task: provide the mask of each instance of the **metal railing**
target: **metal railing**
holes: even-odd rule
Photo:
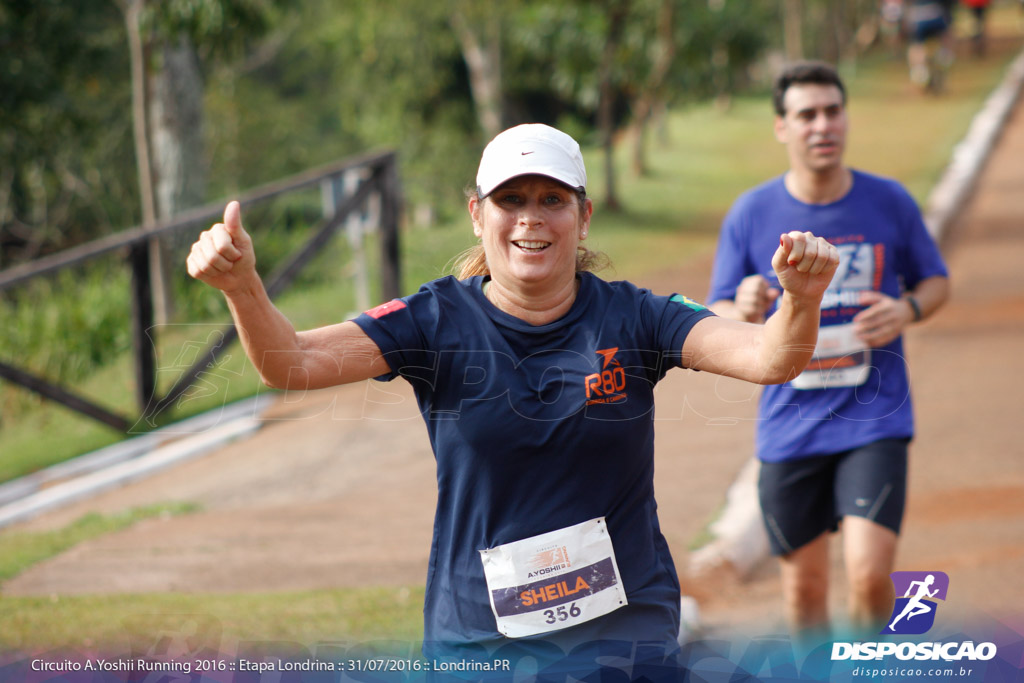
[[[140,418],[151,423],[177,401],[238,335],[233,324],[224,328],[164,395],[157,395],[156,340],[149,254],[149,242],[220,220],[225,202],[216,202],[178,215],[169,220],[116,233],[37,260],[0,271],[0,291],[122,250],[132,273],[132,331],[136,402]],[[294,192],[320,186],[323,219],[313,228],[311,236],[264,281],[271,300],[281,294],[318,252],[354,215],[373,203],[380,246],[380,290],[383,301],[400,296],[399,231],[400,192],[394,152],[382,152],[344,160],[259,187],[237,198],[243,208]],[[0,360],[0,377],[124,433],[139,421],[80,395],[70,389],[5,360]],[[366,297],[365,268],[357,266],[359,298]],[[367,302],[360,300],[358,304],[366,308]]]

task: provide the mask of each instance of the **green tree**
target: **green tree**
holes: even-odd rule
[[[775,25],[772,6],[728,0],[619,0],[596,3],[564,1],[531,3],[518,19],[506,62],[505,79],[507,94],[524,109],[532,110],[522,102],[536,99],[547,104],[547,112],[562,118],[569,131],[589,137],[604,148],[604,175],[610,191],[605,200],[610,206],[616,204],[614,167],[611,162],[612,142],[625,127],[634,126],[633,166],[643,173],[643,140],[652,113],[670,104],[681,104],[727,93],[744,84],[744,74],[768,43]]]
[[[471,176],[481,137],[466,65],[450,22],[449,6],[445,3],[417,3],[406,0],[390,3],[361,2],[341,4],[328,0],[305,0],[295,22],[280,29],[289,33],[275,48],[275,57],[229,79],[239,102],[257,97],[262,110],[237,113],[238,148],[228,156],[235,156],[238,170],[245,179],[266,171],[268,166],[293,170],[380,146],[398,150],[406,193],[411,202],[450,207],[459,196],[458,190]],[[263,131],[262,144],[254,149],[244,140],[256,130]],[[264,161],[245,161],[259,154]]]
[[[875,41],[878,33],[879,9],[877,0],[780,0],[784,27],[784,52],[788,60],[808,58],[821,59],[832,63],[851,62]]]
[[[104,3],[55,0],[5,0],[0,3],[0,249],[0,268],[130,225],[135,215],[134,189],[131,167],[123,162],[131,157],[130,136],[125,137],[129,93],[127,81],[121,78],[123,41],[116,9]]]

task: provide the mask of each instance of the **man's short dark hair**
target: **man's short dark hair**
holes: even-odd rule
[[[823,62],[813,61],[805,61],[792,64],[783,71],[777,78],[773,88],[772,101],[775,112],[778,116],[785,116],[784,99],[786,92],[792,85],[810,84],[823,85],[834,85],[840,90],[843,104],[846,105],[846,90],[835,68],[831,65]]]

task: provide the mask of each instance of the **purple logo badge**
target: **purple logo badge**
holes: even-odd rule
[[[895,589],[896,599],[892,614],[887,625],[880,633],[911,635],[922,634],[928,631],[933,625],[937,607],[937,600],[945,601],[949,583],[948,575],[939,571],[897,571],[890,575]]]

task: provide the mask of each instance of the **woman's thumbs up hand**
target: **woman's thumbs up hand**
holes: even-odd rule
[[[242,226],[238,201],[232,201],[226,206],[222,223],[215,224],[209,229],[201,233],[198,240],[193,244],[187,260],[188,272],[190,276],[227,293],[249,286],[256,276],[254,251],[251,238]]]

